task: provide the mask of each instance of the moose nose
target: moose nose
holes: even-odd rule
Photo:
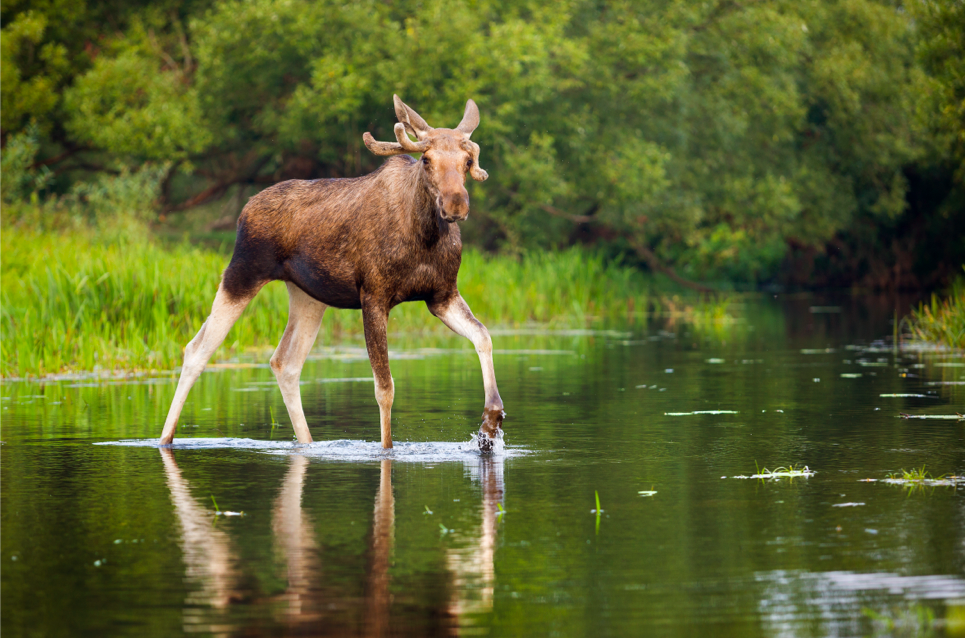
[[[469,213],[469,203],[468,192],[464,192],[445,196],[443,199],[443,206],[444,218],[448,221],[460,221],[466,219]]]

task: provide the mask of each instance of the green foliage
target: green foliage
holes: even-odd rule
[[[11,136],[3,151],[0,167],[3,176],[0,182],[0,198],[4,204],[12,204],[24,199],[38,199],[37,193],[45,187],[52,176],[49,170],[41,167],[40,171],[32,169],[39,147],[37,126],[31,123],[23,132]]]
[[[153,206],[158,196],[160,180],[167,170],[168,166],[147,164],[137,170],[122,169],[118,175],[101,175],[94,181],[77,183],[65,199],[69,205],[73,204],[79,209],[83,209],[99,230],[102,239],[143,239],[147,234],[147,222],[154,217]]]
[[[954,0],[916,0],[907,5],[916,22],[920,36],[917,47],[920,58],[929,75],[922,87],[925,98],[922,104],[920,114],[926,127],[938,133],[938,144],[946,144],[954,149],[952,159],[957,169],[957,177],[960,182],[965,182],[965,5]]]
[[[5,131],[18,130],[31,118],[42,117],[53,110],[58,100],[56,89],[68,66],[66,49],[61,43],[49,42],[43,43],[43,37],[48,25],[48,17],[35,11],[26,11],[5,25],[0,32],[0,75],[2,79],[0,127]],[[25,77],[20,63],[34,60],[39,61],[43,66],[43,71]]]
[[[389,140],[394,122],[390,96],[396,92],[435,126],[453,126],[471,95],[482,109],[482,123],[475,136],[492,179],[472,186],[474,222],[467,226],[467,242],[514,253],[587,241],[606,242],[613,254],[651,251],[689,277],[758,281],[774,278],[792,246],[814,251],[855,224],[892,225],[909,211],[909,168],[963,158],[962,7],[955,0],[915,1],[905,11],[885,0],[726,2],[561,2],[548,6],[533,2],[427,0],[418,3],[273,0],[197,2],[125,7],[110,29],[97,23],[108,7],[95,2],[63,9],[56,1],[43,9],[4,8],[3,131],[20,131],[29,112],[50,135],[50,152],[69,150],[68,168],[139,166],[147,159],[180,167],[180,191],[160,190],[162,208],[221,196],[233,184],[266,183],[294,177],[355,176],[381,164],[360,143],[364,130]],[[61,8],[75,19],[70,27],[53,18]]]
[[[182,70],[159,69],[155,57],[136,46],[130,46],[114,58],[100,57],[91,69],[67,92],[65,105],[71,117],[66,126],[76,139],[118,155],[167,160],[179,160],[204,150],[210,142],[212,137],[202,121],[196,90],[185,85]]]

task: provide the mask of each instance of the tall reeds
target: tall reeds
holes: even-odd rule
[[[0,373],[5,378],[91,370],[173,369],[181,363],[182,349],[200,327],[208,313],[223,270],[231,255],[182,243],[168,248],[146,239],[115,240],[107,243],[88,233],[38,233],[17,226],[5,228],[0,243],[2,282]],[[510,326],[533,322],[551,326],[579,327],[646,309],[651,299],[650,278],[635,269],[616,266],[595,253],[575,248],[563,251],[530,254],[518,259],[466,251],[460,273],[460,290],[478,317],[489,326]],[[269,348],[279,341],[288,319],[287,294],[283,284],[275,282],[265,287],[229,334],[216,359],[233,356],[252,348]],[[403,304],[392,312],[389,326],[391,332],[447,331],[420,303]],[[362,334],[360,311],[330,310],[324,319],[320,341]]]
[[[954,280],[946,298],[933,293],[929,303],[921,303],[917,309],[913,310],[909,319],[912,335],[919,340],[944,345],[952,348],[965,349],[965,276],[959,276]]]

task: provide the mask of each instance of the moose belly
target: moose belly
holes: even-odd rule
[[[326,269],[318,264],[295,258],[286,262],[284,268],[286,279],[296,285],[313,298],[331,307],[349,309],[361,309],[361,304],[359,291],[354,273],[351,269]]]

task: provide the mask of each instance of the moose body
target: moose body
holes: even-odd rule
[[[479,355],[485,386],[485,405],[479,439],[481,449],[488,450],[503,420],[503,406],[495,383],[490,333],[474,316],[456,288],[462,245],[457,223],[467,217],[470,203],[463,183],[467,172],[480,181],[489,176],[478,165],[479,147],[468,138],[478,124],[478,109],[470,99],[462,123],[455,129],[433,129],[395,95],[397,143],[376,142],[367,132],[363,138],[368,149],[379,155],[393,155],[374,173],[353,179],[293,180],[279,183],[251,198],[239,217],[235,249],[213,303],[211,315],[187,347],[180,380],[159,443],[170,444],[188,392],[245,307],[266,282],[284,280],[289,290],[289,322],[271,361],[299,443],[313,441],[302,409],[298,382],[304,362],[313,345],[326,307],[362,309],[366,346],[374,375],[376,397],[380,410],[382,447],[392,448],[391,420],[394,386],[388,363],[386,324],[391,308],[406,301],[421,301],[453,331],[470,339]],[[420,161],[405,152],[422,152]],[[407,132],[420,139],[413,143]]]

